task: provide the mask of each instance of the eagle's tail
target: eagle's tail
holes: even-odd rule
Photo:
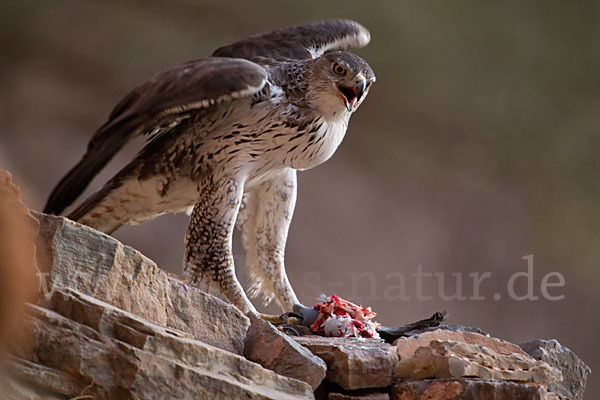
[[[67,207],[74,202],[79,195],[84,191],[91,181],[99,172],[128,141],[134,133],[131,124],[125,123],[107,123],[101,127],[90,142],[87,151],[80,161],[64,176],[51,193],[44,208],[44,213],[51,214],[59,214]]]
[[[88,151],[77,165],[74,166],[61,180],[53,190],[49,197],[44,209],[44,213],[51,214],[59,214],[75,200],[85,189],[93,178],[104,166],[112,157],[112,155],[104,154],[92,154]]]

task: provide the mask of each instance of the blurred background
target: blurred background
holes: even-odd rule
[[[600,245],[600,4],[596,2],[403,2],[343,2],[189,1],[23,1],[2,3],[0,17],[2,60],[0,64],[0,167],[12,171],[30,207],[41,210],[52,187],[80,159],[94,130],[104,122],[113,106],[133,87],[156,72],[185,61],[209,55],[216,48],[260,31],[332,17],[354,18],[372,31],[372,44],[356,52],[371,63],[378,81],[351,123],[345,140],[330,162],[299,175],[299,196],[286,252],[287,272],[300,298],[308,305],[322,292],[336,294],[374,308],[383,324],[398,325],[428,317],[435,311],[448,310],[450,323],[477,326],[495,335],[517,343],[535,338],[555,338],[573,350],[595,370],[600,371],[599,321]],[[123,228],[114,235],[156,261],[164,269],[180,274],[187,215],[164,216],[141,226]],[[514,273],[527,271],[525,256],[534,255],[533,288],[538,301],[510,299],[506,284]],[[544,299],[540,287],[545,274],[558,271],[564,276],[565,286],[549,288],[550,295],[565,297],[557,302]],[[430,300],[418,300],[414,275],[420,267],[424,273],[444,273],[444,291],[439,290],[437,278],[424,278],[423,292]],[[85,193],[91,193],[118,170],[136,150],[132,149],[109,166]],[[492,273],[481,285],[479,295],[486,300],[473,300],[472,273]],[[454,274],[461,273],[464,300],[443,300],[457,291]],[[587,399],[600,397],[600,385],[592,378],[588,386]],[[244,283],[243,254],[237,242],[238,272]],[[526,278],[518,278],[515,287],[516,294],[527,293]],[[400,273],[406,281],[401,293]]]

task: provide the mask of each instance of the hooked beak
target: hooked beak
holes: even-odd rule
[[[349,86],[343,85],[337,86],[340,93],[340,97],[344,100],[345,105],[348,111],[351,112],[355,109],[356,104],[360,101],[366,89],[367,85],[366,80],[362,74],[359,74],[353,86]]]

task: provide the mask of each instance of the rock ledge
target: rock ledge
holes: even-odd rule
[[[211,295],[189,286],[183,281],[160,270],[157,265],[137,251],[102,233],[63,218],[34,213],[41,225],[37,245],[42,289],[37,302],[28,304],[21,343],[13,343],[10,356],[3,364],[8,374],[0,380],[0,393],[16,399],[57,399],[80,398],[109,399],[221,398],[276,399],[418,399],[582,399],[589,368],[572,352],[555,341],[535,341],[517,345],[475,332],[463,332],[451,327],[427,330],[389,344],[380,340],[327,338],[312,335],[291,337],[261,319],[244,316],[234,307]]]

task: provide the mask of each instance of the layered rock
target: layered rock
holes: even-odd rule
[[[566,398],[581,399],[589,370],[574,354],[554,341],[536,341],[519,346],[463,328],[442,327],[417,330],[391,345],[376,339],[319,338],[300,326],[288,331],[306,335],[292,338],[265,321],[251,316],[252,323],[234,307],[163,272],[151,261],[135,250],[102,233],[60,217],[35,214],[41,224],[37,242],[42,288],[39,301],[28,305],[23,334],[13,342],[12,356],[2,364],[9,377],[0,376],[0,393],[16,399],[60,399],[71,398],[120,399],[209,398],[290,399],[313,398],[337,400],[436,399],[473,399],[496,398],[552,400],[558,398],[552,391]],[[24,243],[32,250],[33,244],[30,237]],[[560,383],[561,370],[565,380]]]
[[[111,237],[63,218],[36,214],[41,223],[38,245],[38,257],[41,268],[41,292],[37,304],[28,304],[23,331],[28,333],[12,340],[12,356],[4,361],[3,368],[7,375],[0,374],[0,395],[18,399],[87,398],[103,399],[136,398],[142,399],[195,398],[302,399],[313,398],[312,388],[306,383],[280,375],[242,357],[248,321],[236,308],[161,271],[152,261]],[[23,337],[31,339],[24,344]]]
[[[160,270],[156,264],[136,250],[121,243],[112,237],[64,218],[35,213],[41,224],[38,245],[38,258],[43,280],[44,296],[48,297],[54,290],[68,287],[136,315],[151,322],[188,333],[200,341],[242,355],[246,333],[250,322],[236,307],[186,284]]]
[[[484,399],[529,400],[559,400],[558,396],[547,391],[543,386],[518,383],[506,381],[475,379],[452,378],[448,379],[432,379],[404,382],[393,386],[390,391],[390,400],[480,400]]]
[[[410,399],[478,399],[491,398],[552,400],[559,398],[547,390],[547,385],[560,381],[561,372],[547,363],[532,358],[517,345],[477,333],[440,329],[397,340],[394,346],[372,339],[348,339],[305,336],[294,339],[325,360],[327,367],[326,385],[320,387],[318,398],[362,399],[375,398]],[[369,393],[366,388],[379,388]]]
[[[390,398],[389,394],[380,392],[368,391],[353,391],[355,392],[340,393],[336,392],[332,392],[328,394],[327,400],[389,400]]]
[[[420,347],[415,351],[413,356],[399,361],[396,366],[394,375],[397,379],[408,380],[417,380],[427,378],[469,377],[525,382],[532,382],[538,384],[548,384],[560,381],[562,377],[560,371],[544,362],[538,361],[525,354],[517,353],[504,354],[498,353],[486,346],[448,340],[433,340],[425,347]]]
[[[325,377],[327,368],[325,362],[305,348],[267,322],[254,315],[250,315],[251,325],[246,338],[244,356],[279,374],[306,382],[315,390]]]
[[[551,391],[565,398],[576,400],[583,400],[584,391],[588,376],[592,370],[578,357],[572,351],[555,340],[543,340],[540,339],[518,344],[524,351],[537,360],[543,361],[560,370],[563,377],[562,381],[547,385]]]
[[[327,371],[326,380],[337,385],[346,390],[385,387],[392,383],[392,373],[398,358],[394,347],[382,341],[371,339],[349,338],[328,338],[316,336],[305,336],[294,338],[297,342],[306,347],[314,354],[323,359],[327,365]]]
[[[141,399],[194,398],[300,399],[313,398],[312,389],[306,383],[278,375],[240,356],[196,340],[191,334],[151,323],[99,300],[70,289],[56,289],[47,303],[49,308],[30,305],[27,327],[32,334],[33,342],[31,348],[16,350],[11,362],[13,369],[12,390],[31,391],[27,398],[36,399],[47,395],[102,399],[137,398]],[[18,386],[19,379],[28,383]]]
[[[416,350],[420,347],[427,347],[433,340],[446,341],[452,341],[477,345],[484,346],[499,354],[518,354],[527,355],[518,345],[496,338],[473,332],[455,331],[444,329],[438,329],[431,331],[427,331],[408,338],[400,338],[394,342],[401,360],[407,359],[413,356]]]

